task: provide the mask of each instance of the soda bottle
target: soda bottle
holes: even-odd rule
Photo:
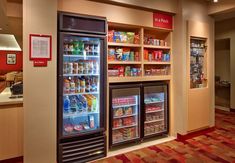
[[[64,109],[64,113],[69,113],[70,105],[70,100],[68,96],[65,96],[64,101],[63,107]]]

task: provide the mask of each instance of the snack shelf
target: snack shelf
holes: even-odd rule
[[[141,47],[141,45],[139,44],[123,43],[109,42],[108,41],[108,46],[115,46],[128,47]]]
[[[72,76],[70,77],[75,76],[99,76],[101,74],[95,74],[89,73],[91,74],[63,74],[64,77],[69,77]]]
[[[128,105],[123,105],[113,106],[113,109],[124,107],[126,107],[137,106],[139,104],[126,104]]]
[[[166,132],[166,130],[162,130],[162,131],[150,133],[151,134],[145,134],[145,136],[148,136],[158,134],[165,132]]]
[[[112,118],[117,119],[123,118],[136,116],[138,114],[130,114],[132,115],[127,115],[119,116],[115,116]]]
[[[145,45],[142,47],[146,48],[157,49],[165,49],[170,50],[172,48],[168,46],[161,46],[149,45]]]
[[[93,55],[95,56],[91,55],[63,55],[64,57],[68,57],[81,58],[87,58],[85,57],[94,58],[98,58],[101,56],[97,56]]]
[[[150,111],[145,112],[147,113],[145,114],[154,113],[160,112],[165,110],[163,109],[160,110]]]
[[[153,101],[149,102],[145,102],[145,104],[151,104],[164,103],[164,101]]]
[[[164,119],[155,119],[157,120],[146,121],[144,122],[145,124],[150,123],[159,122],[160,121],[164,121]]]
[[[76,113],[64,113],[63,118],[77,117],[81,117],[90,115],[91,114],[99,114],[99,112],[92,112],[80,113],[74,112]]]
[[[134,124],[126,126],[115,127],[117,128],[112,128],[112,130],[116,130],[126,128],[132,127],[136,127],[137,125],[138,124]]]
[[[108,61],[108,64],[116,64],[120,65],[125,64],[140,64],[143,62],[129,61]]]
[[[108,79],[109,83],[117,83],[128,82],[147,81],[156,81],[171,80],[171,75],[161,75],[157,76],[146,76],[142,77],[144,76],[132,77],[109,77]]]
[[[156,64],[157,65],[170,65],[172,63],[170,62],[154,62],[156,61],[149,62],[145,61],[145,62],[142,63],[146,65],[151,65],[149,64],[154,65]]]
[[[113,144],[116,144],[128,141],[133,140],[138,138],[140,137],[132,137],[134,138],[125,139],[117,141],[114,141]]]
[[[68,96],[81,95],[91,94],[95,95],[100,93],[98,92],[85,92],[81,93],[75,93],[63,94],[63,96]]]

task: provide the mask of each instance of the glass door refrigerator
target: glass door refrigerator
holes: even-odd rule
[[[136,142],[140,141],[140,101],[141,85],[139,84],[133,84],[129,85],[114,85],[110,86],[110,99],[109,103],[110,107],[110,131],[109,140],[110,146],[111,148],[119,145],[128,143],[132,142]]]
[[[105,61],[106,55],[106,19],[103,18],[72,14],[62,12],[64,13],[59,13],[58,54],[58,163],[85,162],[102,157],[106,155],[105,123],[105,105],[106,69],[106,65]]]
[[[168,117],[169,119],[168,112],[168,92],[167,85],[165,84],[150,83],[146,84],[143,84],[143,94],[144,98],[143,113],[143,126],[144,126],[143,130],[144,138],[153,137],[157,136],[158,135],[167,134],[168,132]]]

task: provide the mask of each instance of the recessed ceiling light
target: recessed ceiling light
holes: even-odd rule
[[[213,0],[214,3],[217,3],[219,1],[217,0]]]
[[[0,50],[16,51],[21,51],[21,49],[19,45],[16,40],[14,35],[6,34],[0,34]]]

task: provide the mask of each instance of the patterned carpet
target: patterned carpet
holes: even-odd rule
[[[217,163],[235,163],[235,113],[220,111],[216,110],[216,126],[215,130],[206,134],[182,141],[178,140],[171,141],[166,143],[152,146],[138,150],[108,158],[95,162],[98,163]]]

